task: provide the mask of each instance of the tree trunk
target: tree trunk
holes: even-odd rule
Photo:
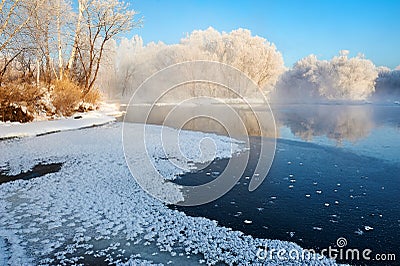
[[[76,59],[77,50],[79,43],[79,37],[81,29],[81,25],[83,14],[84,8],[83,1],[85,0],[78,0],[79,8],[78,19],[76,27],[75,34],[74,44],[72,48],[71,54],[68,62],[67,69],[68,73],[70,69],[71,69],[75,59]]]
[[[59,79],[62,80],[63,78],[63,66],[62,49],[61,30],[61,18],[60,20],[61,12],[61,0],[58,0],[57,13],[57,24],[58,50],[58,59],[59,75]]]
[[[36,83],[37,87],[39,87],[40,79],[40,61],[38,56],[37,60],[36,65],[37,63],[36,69],[37,67],[36,72]]]

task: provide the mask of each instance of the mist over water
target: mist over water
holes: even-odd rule
[[[109,84],[109,96],[123,103],[122,109],[131,109],[124,118],[126,122],[164,125],[175,128],[227,135],[240,139],[244,133],[233,121],[229,132],[223,123],[211,117],[197,116],[200,110],[206,110],[208,114],[216,114],[229,120],[233,113],[241,119],[250,138],[250,150],[238,156],[248,155],[250,160],[240,180],[230,192],[213,202],[196,207],[175,207],[189,215],[206,217],[217,221],[223,225],[256,237],[292,241],[306,248],[322,249],[335,244],[338,237],[345,237],[353,248],[369,248],[376,252],[398,252],[400,244],[396,237],[400,232],[400,210],[397,201],[400,190],[398,177],[400,158],[400,78],[399,71],[376,66],[361,54],[355,57],[349,57],[349,52],[344,50],[330,60],[320,60],[313,54],[300,60],[291,68],[285,70],[281,55],[274,45],[261,38],[252,37],[249,31],[239,30],[228,33],[220,33],[211,28],[204,31],[194,31],[178,44],[168,45],[161,43],[144,45],[139,36],[129,40],[124,40],[113,48],[115,52],[108,69],[103,68],[109,75],[103,77],[102,84]],[[166,79],[153,84],[145,84],[145,89],[139,86],[150,76],[176,64],[194,60],[204,60],[215,61],[233,66],[255,82],[256,89],[223,71],[212,71],[212,76],[229,82],[228,86],[238,86],[237,94],[218,84],[199,81],[176,85],[165,94],[163,88],[173,80],[188,80],[210,70],[183,68],[178,75],[167,75]],[[278,138],[275,157],[270,171],[261,186],[252,193],[247,190],[259,157],[260,139],[269,139]],[[181,185],[193,185],[204,184],[213,180],[224,170],[229,160],[216,159],[177,178],[174,182]],[[260,91],[266,95],[271,105],[273,116],[268,116],[261,129],[255,113],[265,111],[266,103],[254,96]],[[243,99],[243,95],[252,101],[252,109]],[[133,94],[140,101],[128,103]],[[184,123],[180,123],[186,117],[192,117]],[[263,56],[256,52],[262,50]]]
[[[370,148],[370,155],[386,153],[394,159],[400,158],[396,152],[400,142],[400,108],[396,105],[377,105],[363,104],[359,105],[315,104],[273,104],[271,105],[277,128],[277,137],[282,138],[346,148],[362,147],[364,153]],[[202,117],[189,120],[181,129],[209,132],[224,135],[228,135],[224,126],[211,118]],[[243,104],[230,104],[246,125],[247,133],[251,136],[260,136],[259,125],[251,109]],[[175,104],[155,104],[147,118],[147,123],[175,127],[174,120],[164,121],[168,114],[175,108]],[[197,106],[193,105],[181,106],[181,113],[197,114],[199,108],[206,108],[215,113],[221,113],[230,116],[229,111],[219,104],[206,104]],[[134,108],[136,117],[126,116],[124,122],[143,122],[142,118],[136,121],[135,118],[147,116],[147,109],[139,105]],[[275,133],[273,126],[264,128],[264,137],[273,137]],[[271,120],[264,124],[269,125],[275,121]],[[374,142],[375,138],[380,141]],[[179,111],[175,114],[179,116]]]
[[[252,119],[250,110],[241,104],[233,105],[234,110],[238,112],[244,121],[251,139],[250,160],[242,177],[234,188],[223,197],[211,203],[195,207],[174,207],[189,215],[206,217],[217,221],[223,225],[256,237],[293,241],[304,247],[319,250],[335,245],[337,237],[345,237],[353,248],[369,248],[376,252],[396,253],[400,248],[400,243],[396,237],[400,231],[400,209],[397,199],[400,190],[398,176],[400,157],[400,107],[392,104],[387,105],[357,104],[348,105],[340,104],[273,104],[272,108],[278,130],[277,150],[270,172],[260,188],[253,192],[249,192],[247,187],[258,157],[260,135],[257,129],[257,121]],[[210,162],[175,180],[176,184],[189,185],[204,184],[214,179],[226,166],[228,159]],[[214,121],[204,118],[192,120],[183,127],[188,130],[198,130],[222,134],[227,134],[223,127]],[[154,107],[148,121],[155,124],[162,124],[165,116],[175,105],[162,105]],[[201,106],[217,112],[222,108],[218,104]],[[184,112],[191,112],[192,106],[186,106]],[[355,261],[341,261],[343,262],[358,263]],[[135,122],[126,117],[126,121]],[[370,226],[374,230],[366,231]]]

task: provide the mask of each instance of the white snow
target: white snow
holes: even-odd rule
[[[9,256],[8,252],[6,248],[6,244],[3,238],[0,237],[0,265],[6,265],[7,263],[7,259]]]
[[[116,105],[102,103],[99,110],[85,113],[76,113],[74,116],[66,118],[61,118],[56,120],[44,121],[35,121],[30,123],[8,122],[0,122],[0,139],[4,139],[16,137],[29,137],[62,131],[78,129],[95,126],[103,125],[115,121],[115,116],[119,114]],[[76,119],[78,117],[82,118]]]
[[[277,250],[283,248],[301,251],[301,247],[293,243],[275,240],[258,239],[230,229],[218,226],[217,222],[200,217],[190,217],[181,212],[173,210],[149,195],[134,181],[125,162],[122,146],[122,128],[120,123],[111,123],[104,126],[72,131],[67,131],[31,138],[0,141],[0,169],[16,174],[31,169],[35,164],[62,162],[63,166],[59,172],[49,174],[26,181],[18,180],[0,185],[0,253],[4,255],[0,259],[12,265],[29,264],[80,264],[84,255],[86,259],[101,259],[110,263],[124,263],[131,265],[155,263],[189,265],[197,264],[201,261],[211,265],[219,262],[240,265],[262,263],[269,263],[275,265],[335,265],[334,261],[326,259],[313,261],[301,260],[280,261],[276,258],[268,261],[262,261],[256,256],[259,246],[267,245]],[[197,139],[200,135],[225,143],[227,138],[214,135],[195,132],[187,132],[181,135],[188,139],[180,145],[189,145],[188,150],[193,149],[192,139]],[[131,159],[136,160],[137,167],[141,167],[141,156],[132,156]],[[157,134],[157,126],[151,126],[148,130],[148,134]],[[168,168],[167,171],[176,171],[176,168]],[[155,148],[148,150],[155,151],[154,156],[158,155]],[[227,150],[223,150],[221,154],[226,154]],[[135,127],[135,123],[127,126]]]

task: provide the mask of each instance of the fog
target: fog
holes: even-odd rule
[[[286,103],[329,102],[354,102],[384,101],[393,103],[400,99],[400,70],[392,70],[388,68],[375,66],[372,61],[361,54],[354,57],[349,57],[349,51],[343,50],[329,60],[320,60],[314,55],[310,55],[298,61],[290,68],[285,68],[282,55],[274,44],[259,36],[253,36],[249,30],[243,29],[234,30],[228,33],[218,31],[210,27],[205,30],[196,30],[189,34],[177,44],[168,45],[161,42],[144,45],[141,36],[135,36],[131,39],[124,38],[118,42],[111,40],[108,44],[107,52],[101,66],[100,73],[97,85],[103,91],[107,98],[127,102],[139,86],[149,77],[155,73],[167,67],[178,63],[195,60],[207,60],[220,62],[235,67],[247,75],[272,102]],[[182,95],[177,94],[173,97],[165,100],[169,101],[187,97],[195,97],[207,91],[210,96],[221,98],[232,98],[233,96],[217,86],[210,84],[193,84],[185,85],[191,88],[181,90]],[[254,92],[245,89],[241,91],[248,97],[252,97]],[[190,75],[192,70],[186,69],[180,75]]]
[[[221,33],[210,27],[204,31],[196,30],[181,40],[179,44],[167,45],[161,42],[144,45],[141,37],[136,36],[131,39],[122,39],[119,45],[115,42],[110,43],[107,55],[102,65],[98,85],[109,98],[125,100],[129,99],[142,82],[155,73],[167,67],[178,63],[195,60],[204,60],[220,62],[238,69],[256,83],[259,88],[266,92],[270,92],[273,88],[281,75],[285,70],[282,56],[275,46],[262,37],[252,36],[250,30],[239,29],[226,33]],[[196,97],[198,90],[210,90],[215,97],[223,97],[228,98],[232,95],[226,95],[215,86],[200,84],[192,85],[191,95]],[[191,69],[186,69],[180,75],[191,75]],[[252,92],[243,87],[244,92],[250,96]],[[231,78],[226,75],[226,79]]]
[[[376,90],[372,98],[373,98],[374,102],[378,102],[382,101],[387,102],[400,101],[400,69],[395,70],[391,70],[384,67],[379,69],[379,73],[376,82]]]

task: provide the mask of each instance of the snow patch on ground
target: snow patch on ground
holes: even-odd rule
[[[218,263],[245,265],[254,264],[293,265],[335,265],[334,260],[295,260],[281,261],[276,258],[264,260],[257,259],[257,252],[260,247],[295,249],[301,252],[302,248],[293,243],[275,240],[258,239],[230,229],[218,226],[217,222],[200,217],[190,217],[181,212],[172,210],[159,201],[148,195],[135,181],[126,164],[122,147],[122,128],[120,123],[112,123],[104,126],[76,131],[68,131],[32,138],[0,141],[0,168],[15,173],[30,169],[39,162],[64,162],[60,172],[48,174],[28,181],[18,180],[0,185],[0,250],[8,264],[14,265],[29,264],[55,264],[66,265],[83,263],[96,264],[102,262],[131,265],[157,263],[168,264],[193,265],[204,263],[212,265]],[[191,146],[196,134],[218,139],[221,143],[227,140],[217,135],[188,132],[186,145]],[[142,167],[142,155],[132,156],[136,161],[137,167]],[[149,128],[149,134],[157,134],[157,127],[153,126]],[[225,150],[221,155],[227,155]]]
[[[85,113],[76,113],[74,116],[66,118],[61,118],[57,120],[45,121],[36,121],[28,123],[8,122],[0,122],[0,139],[4,139],[18,137],[25,137],[41,135],[61,131],[78,129],[95,126],[103,125],[115,121],[115,116],[120,114],[116,105],[104,103],[100,105],[100,109],[96,111],[92,111]]]
[[[124,123],[124,150],[127,162],[134,176],[143,188],[158,199],[173,204],[184,200],[180,186],[170,182],[165,182],[165,180],[174,180],[178,174],[182,174],[190,171],[190,163],[201,163],[210,162],[217,158],[229,158],[235,153],[240,152],[244,143],[240,142],[229,137],[192,131],[179,130],[164,126]],[[137,165],[140,161],[140,167]]]

